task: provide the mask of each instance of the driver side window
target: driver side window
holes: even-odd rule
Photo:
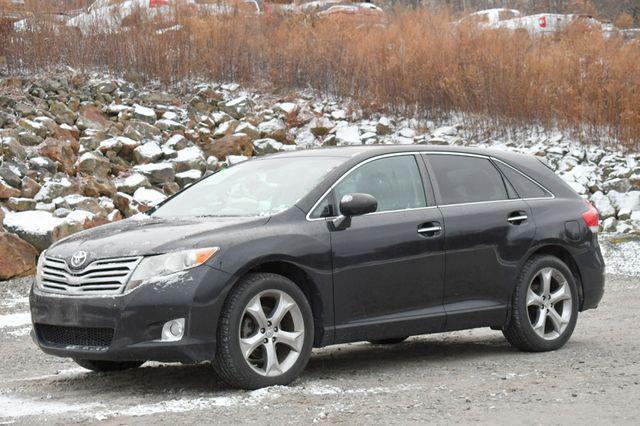
[[[411,154],[406,155],[386,157],[371,161],[351,171],[315,209],[311,217],[326,217],[339,214],[339,206],[332,207],[335,201],[338,205],[343,196],[352,193],[364,193],[374,196],[378,203],[377,212],[393,211],[425,207],[427,206],[426,198],[421,176],[415,157]]]

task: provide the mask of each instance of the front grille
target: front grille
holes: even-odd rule
[[[94,260],[81,270],[71,270],[64,259],[50,257],[45,257],[40,278],[40,282],[44,290],[56,293],[81,295],[86,294],[118,294],[122,292],[131,274],[140,261],[142,257],[125,257]]]
[[[48,346],[59,346],[79,348],[93,350],[106,350],[110,345],[115,331],[111,328],[95,328],[73,327],[59,326],[43,324],[35,324],[35,330],[41,342]]]

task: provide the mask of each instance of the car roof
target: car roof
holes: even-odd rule
[[[326,147],[316,148],[273,154],[268,157],[272,158],[303,157],[341,157],[346,159],[351,158],[356,160],[360,160],[381,155],[406,152],[444,152],[472,154],[486,156],[491,156],[501,159],[505,159],[516,161],[526,156],[525,155],[502,150],[461,146],[439,145],[392,145],[366,145],[335,147]]]

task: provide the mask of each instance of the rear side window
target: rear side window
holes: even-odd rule
[[[507,179],[514,187],[516,191],[521,198],[542,198],[552,196],[548,192],[539,185],[521,173],[510,167],[500,162],[495,162]]]
[[[427,155],[433,169],[442,200],[442,204],[456,204],[476,202],[505,200],[509,199],[502,175],[488,159],[478,157],[454,155]]]
[[[415,208],[426,207],[426,199],[421,177],[414,155],[404,155],[381,158],[367,163],[350,172],[335,188],[335,199],[339,202],[344,195],[352,193],[365,193],[374,196],[378,202],[378,212],[400,210]]]

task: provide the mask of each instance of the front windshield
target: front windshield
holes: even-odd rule
[[[343,158],[329,157],[290,157],[288,158],[271,158],[248,161],[218,172],[181,192],[156,209],[151,215],[155,217],[213,216],[257,216],[272,215],[292,206],[318,184],[325,175],[344,160]]]

